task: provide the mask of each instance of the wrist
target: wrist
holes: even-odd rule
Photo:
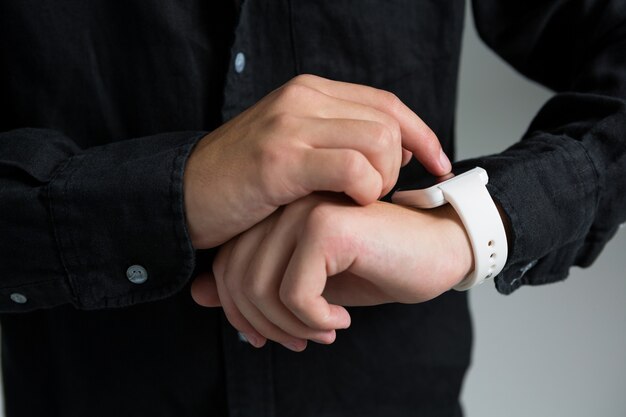
[[[504,227],[508,245],[509,247],[511,246],[512,238],[512,234],[510,221],[508,216],[503,209],[498,201],[494,200],[495,205],[502,221],[502,223]]]
[[[455,209],[451,205],[447,204],[427,212],[434,212],[439,218],[439,232],[442,239],[443,250],[441,253],[447,254],[443,260],[449,270],[444,275],[450,277],[450,288],[454,287],[465,279],[474,269],[474,256],[470,238],[462,221]]]
[[[183,184],[184,208],[188,234],[194,249],[206,249],[216,245],[207,236],[206,232],[209,228],[207,222],[207,213],[209,210],[205,196],[213,188],[207,179],[206,167],[214,163],[209,158],[214,154],[206,149],[210,143],[209,135],[205,135],[193,148],[186,162],[184,171]]]
[[[392,197],[392,201],[398,204],[404,204],[415,207],[430,208],[443,206],[449,203],[456,212],[464,227],[472,249],[474,268],[460,284],[453,288],[460,290],[466,290],[498,274],[503,268],[507,258],[508,250],[508,240],[501,212],[497,208],[486,187],[488,176],[485,170],[479,167],[471,169],[448,178],[440,179],[437,183],[426,188],[413,188],[398,190]]]

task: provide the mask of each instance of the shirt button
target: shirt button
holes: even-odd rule
[[[235,57],[234,66],[235,71],[238,73],[242,73],[245,68],[246,60],[245,56],[242,52],[238,52]]]
[[[13,293],[10,295],[10,299],[14,302],[19,304],[23,304],[27,302],[27,297],[24,295],[20,293]]]
[[[139,265],[132,265],[127,269],[126,274],[129,281],[135,284],[141,284],[145,282],[148,278],[148,274],[145,268]]]
[[[537,260],[533,260],[519,270],[520,275],[519,275],[518,279],[523,277],[527,272],[535,266],[538,262]]]
[[[246,337],[242,332],[238,332],[238,338],[240,342],[245,343],[249,343],[249,342]]]

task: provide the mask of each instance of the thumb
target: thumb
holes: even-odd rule
[[[194,301],[198,304],[205,307],[219,307],[221,304],[218,294],[216,283],[213,274],[209,272],[205,272],[198,275],[191,284],[191,295]]]

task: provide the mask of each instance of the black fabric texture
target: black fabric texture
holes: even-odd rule
[[[312,345],[299,355],[272,343],[258,350],[241,341],[219,309],[201,308],[193,303],[188,287],[195,274],[210,268],[213,251],[193,252],[186,229],[182,183],[186,159],[202,135],[229,120],[296,75],[306,73],[378,87],[395,93],[435,131],[448,155],[453,155],[457,80],[465,4],[463,0],[347,0],[145,1],[11,0],[0,3],[0,297],[3,374],[7,417],[56,416],[318,416],[462,416],[459,396],[471,354],[472,332],[466,293],[451,291],[428,303],[350,309],[354,324],[331,346]],[[508,265],[495,281],[497,290],[507,295],[523,285],[537,285],[564,279],[573,265],[589,266],[626,218],[626,10],[622,0],[472,1],[478,30],[485,42],[524,75],[555,90],[519,142],[504,152],[455,163],[482,166],[490,175],[489,190],[511,223],[511,238]],[[401,171],[398,186],[407,186],[425,171],[415,161]],[[144,265],[149,278],[137,285],[126,278],[127,267]],[[236,54],[245,54],[245,68],[237,73],[234,63]],[[15,293],[27,297],[26,303],[15,302]]]

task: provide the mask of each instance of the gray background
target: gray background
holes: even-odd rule
[[[475,338],[473,364],[465,384],[462,397],[467,416],[472,417],[614,417],[626,417],[626,228],[623,228],[609,244],[594,265],[588,269],[572,268],[570,277],[564,282],[537,287],[522,288],[510,296],[499,295],[491,282],[469,291],[474,320]],[[518,140],[535,113],[552,93],[523,79],[483,45],[477,36],[468,10],[462,62],[457,133],[458,159],[499,152]]]
[[[621,417],[626,416],[626,270],[626,228],[613,239],[593,266],[585,270],[573,268],[570,278],[564,282],[541,287],[523,288],[510,296],[499,295],[490,282],[470,291],[476,336],[472,367],[465,384],[462,397],[468,417]],[[484,47],[477,37],[468,13],[462,60],[458,125],[458,158],[464,158],[498,152],[517,141],[540,106],[551,95],[548,91],[524,80]]]

